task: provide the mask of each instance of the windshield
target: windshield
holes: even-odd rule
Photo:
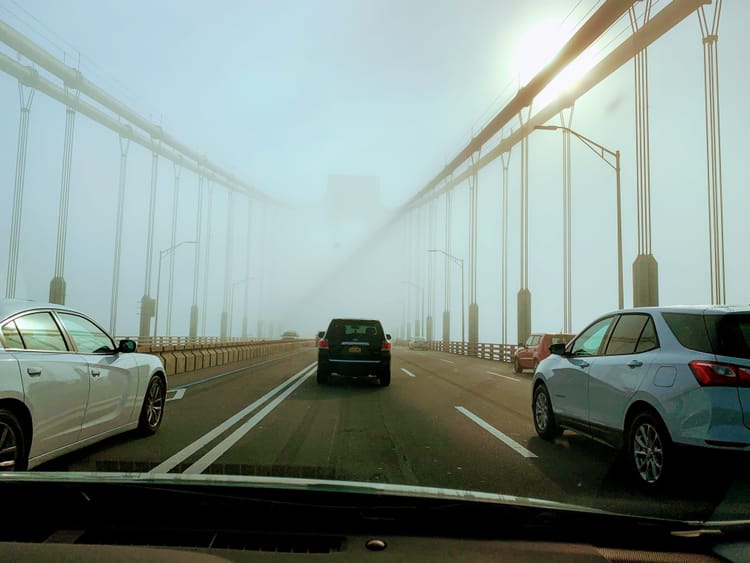
[[[48,473],[110,472],[315,479],[469,490],[561,502],[627,514],[686,519],[750,518],[746,456],[750,454],[750,229],[747,179],[750,1],[695,2],[567,0],[231,2],[0,0],[0,292],[0,467]],[[739,306],[733,314],[703,312],[722,303]]]

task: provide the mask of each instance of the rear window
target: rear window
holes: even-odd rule
[[[750,314],[711,315],[672,313],[664,313],[663,315],[668,325],[680,343],[687,348],[708,353],[746,359],[750,359]]]
[[[382,337],[383,332],[379,322],[375,321],[333,320],[328,330],[329,338],[337,339],[348,338],[367,338]]]

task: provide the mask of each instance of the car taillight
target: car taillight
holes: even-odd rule
[[[700,385],[705,386],[733,386],[750,387],[750,368],[736,365],[707,361],[700,361],[696,360],[689,363],[690,368]]]
[[[387,340],[384,340],[381,345],[381,349],[382,351],[387,350],[391,350],[391,342]]]
[[[320,348],[327,349],[329,348],[329,344],[327,340],[323,339],[321,339],[318,344],[319,349]]]

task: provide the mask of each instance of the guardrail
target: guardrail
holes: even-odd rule
[[[261,340],[241,338],[196,337],[129,337],[137,343],[137,352],[152,354],[160,358],[168,376],[221,365],[250,360],[256,358],[285,352],[304,347],[314,346],[314,340],[303,339],[287,340]]]
[[[516,345],[489,343],[479,343],[473,344],[466,342],[453,341],[446,343],[442,341],[433,341],[428,344],[431,350],[497,361],[512,363],[515,352],[518,346]],[[408,341],[403,341],[403,345],[408,345]],[[402,343],[402,340],[396,343]]]

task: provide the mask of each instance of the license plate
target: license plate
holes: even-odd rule
[[[356,346],[353,346],[349,347],[349,352],[352,353],[360,353],[361,351],[361,347]]]

